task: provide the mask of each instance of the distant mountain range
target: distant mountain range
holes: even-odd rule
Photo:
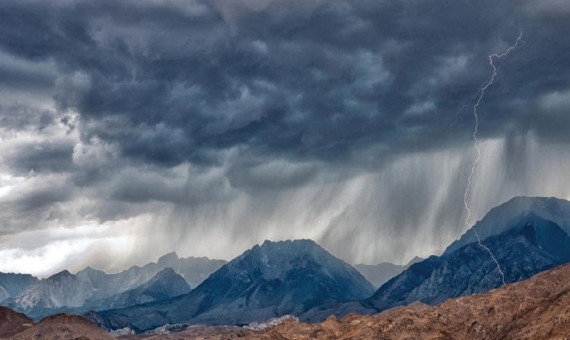
[[[142,267],[134,266],[120,273],[110,274],[88,267],[74,274],[66,270],[44,279],[40,280],[30,275],[24,274],[0,274],[0,302],[35,319],[59,312],[83,313],[91,309],[104,309],[119,308],[152,301],[157,301],[190,292],[191,287],[199,284],[212,273],[227,262],[222,260],[212,260],[205,258],[179,258],[174,252],[161,257],[156,263],[150,263]]]
[[[102,299],[98,299],[86,304],[85,308],[96,310],[122,308],[144,303],[155,301],[160,301],[187,293],[191,290],[190,287],[183,277],[178,274],[171,268],[165,268],[158,273],[148,281],[139,286],[125,291]]]
[[[354,266],[376,289],[389,280],[402,272],[410,266],[415,263],[422,261],[423,259],[419,257],[414,257],[408,264],[404,265],[398,265],[386,262],[381,263],[374,265],[358,264]]]
[[[411,265],[371,294],[371,285],[354,269],[326,252],[312,241],[266,242],[260,247],[256,246],[222,267],[194,290],[185,295],[168,300],[114,310],[103,311],[91,317],[107,329],[128,327],[138,331],[147,330],[166,323],[241,324],[291,314],[307,321],[321,321],[330,315],[342,316],[351,313],[369,314],[418,301],[432,305],[440,303],[450,298],[485,292],[502,285],[502,277],[496,264],[487,251],[476,242],[468,242],[473,231],[468,231],[441,256],[434,256]],[[492,252],[502,269],[506,282],[515,282],[526,279],[542,271],[570,261],[570,238],[560,223],[565,223],[569,205],[565,200],[523,197],[514,199],[494,209],[476,226],[482,235],[483,243]]]
[[[0,303],[11,297],[16,296],[20,294],[24,291],[32,286],[36,285],[40,280],[31,275],[27,274],[4,273],[0,273]]]
[[[30,276],[10,276],[10,282],[20,282],[28,288],[19,290],[8,284],[1,286],[9,294],[16,294],[3,302],[34,317],[63,310],[78,313],[93,309],[85,315],[108,331],[118,329],[146,331],[168,324],[189,325],[242,325],[291,314],[303,321],[315,322],[325,320],[329,315],[343,316],[349,313],[371,314],[416,302],[435,305],[449,299],[489,291],[502,285],[503,274],[507,283],[525,280],[540,272],[570,261],[570,202],[558,199],[518,197],[493,209],[474,227],[481,236],[483,247],[476,241],[474,230],[468,231],[449,246],[442,256],[432,256],[424,260],[416,259],[406,266],[383,264],[375,266],[357,265],[358,270],[332,255],[311,240],[265,242],[252,248],[228,263],[202,259],[200,263],[178,258],[174,253],[164,256],[157,262],[115,274],[106,274],[88,267],[74,275],[65,271],[40,281]],[[208,276],[208,269],[214,272],[191,291],[188,282],[201,282],[200,278]],[[386,280],[377,290],[368,280],[378,284]]]
[[[505,286],[483,294],[447,300],[443,303],[433,307],[418,303],[392,309],[375,315],[350,315],[342,319],[331,317],[322,323],[314,324],[303,323],[291,317],[276,320],[274,327],[260,331],[248,328],[222,326],[162,327],[154,334],[129,335],[123,338],[133,340],[142,339],[187,340],[194,339],[288,339],[392,339],[397,340],[420,339],[566,339],[570,333],[570,264],[566,264],[540,273],[527,280]],[[4,307],[0,307],[0,339],[21,340],[58,339],[110,340],[115,338],[80,316],[60,314],[48,317],[36,324],[26,316]],[[167,330],[173,330],[169,335]]]

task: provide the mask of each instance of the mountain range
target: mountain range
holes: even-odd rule
[[[527,280],[504,286],[486,293],[448,300],[433,307],[418,302],[405,307],[399,307],[374,315],[362,315],[352,314],[340,319],[332,316],[322,323],[312,324],[301,322],[292,317],[284,318],[270,327],[260,330],[237,327],[195,326],[169,333],[165,328],[154,334],[127,335],[120,338],[135,340],[139,339],[156,340],[225,339],[240,338],[250,340],[292,339],[387,339],[398,340],[421,339],[565,339],[570,333],[570,263],[540,273]],[[111,340],[115,338],[80,316],[61,314],[48,317],[36,324],[26,316],[0,306],[0,339],[22,340],[51,339]]]
[[[107,309],[125,307],[141,303],[161,300],[189,292],[192,286],[198,285],[210,274],[222,266],[227,261],[193,257],[185,258],[180,258],[174,253],[169,253],[159,258],[157,262],[149,263],[142,267],[134,266],[120,273],[110,274],[88,267],[74,274],[66,270],[41,280],[26,274],[0,274],[0,303],[16,310],[24,313],[36,320],[48,315],[60,312],[71,312],[81,314],[91,309]]]
[[[43,280],[20,274],[4,274],[6,281],[0,281],[0,293],[9,296],[3,303],[36,319],[57,312],[85,313],[88,318],[107,331],[141,332],[164,328],[183,329],[190,325],[243,325],[292,314],[304,322],[320,322],[332,315],[342,317],[350,313],[374,314],[396,307],[419,303],[436,306],[449,299],[487,292],[508,283],[525,280],[541,272],[570,261],[570,202],[553,198],[517,197],[493,209],[480,221],[449,246],[441,256],[431,256],[426,259],[415,259],[403,267],[384,263],[374,266],[358,265],[354,267],[335,257],[311,240],[266,242],[255,246],[229,262],[204,259],[181,259],[174,253],[167,254],[154,263],[132,268],[117,274],[107,274],[89,267],[75,274],[64,271]],[[475,230],[482,239],[477,241]]]
[[[106,329],[114,329],[128,327],[137,331],[149,330],[167,323],[208,324],[214,325],[231,324],[244,324],[289,314],[301,314],[316,306],[331,302],[358,300],[370,296],[374,291],[373,286],[353,267],[332,255],[311,240],[297,240],[276,242],[265,241],[262,245],[254,247],[223,266],[200,285],[189,293],[174,299],[140,305],[124,309],[104,311],[90,317]]]
[[[290,319],[260,334],[248,334],[242,338],[249,340],[292,339],[316,339],[320,340],[337,339],[382,339],[399,340],[422,339],[454,339],[458,340],[489,339],[517,340],[524,339],[568,339],[570,331],[570,263],[540,273],[525,281],[507,285],[486,293],[448,300],[434,307],[419,303],[415,303],[405,307],[399,307],[373,315],[360,315],[352,314],[340,319],[332,317],[321,323],[311,324],[300,322]],[[176,333],[167,339],[199,339],[192,337],[185,337],[183,333]],[[152,340],[166,338],[156,337]]]
[[[570,261],[570,240],[566,231],[558,224],[565,219],[557,218],[547,219],[549,212],[568,208],[565,201],[545,198],[516,198],[490,212],[476,227],[494,220],[509,222],[499,228],[487,228],[481,243],[473,242],[457,247],[473,230],[468,231],[441,256],[433,256],[413,264],[373,292],[370,284],[354,269],[325,251],[312,241],[302,240],[273,243],[266,241],[262,246],[256,246],[222,267],[194,290],[177,298],[119,309],[98,312],[90,316],[106,329],[130,328],[136,331],[146,331],[166,323],[203,324],[242,324],[290,314],[298,316],[301,321],[319,322],[331,315],[343,316],[349,313],[370,314],[417,301],[433,306],[448,299],[488,291],[503,285],[503,280],[508,283],[524,280],[542,271]],[[528,208],[525,214],[521,206]]]
[[[439,257],[434,256],[414,265],[382,286],[375,294],[364,302],[379,312],[400,305],[406,305],[416,301],[432,305],[441,303],[448,299],[489,291],[502,285],[503,275],[506,283],[510,283],[524,280],[542,271],[570,261],[570,237],[556,224],[530,213],[512,224],[512,228],[498,235],[489,237],[484,240],[484,246],[489,249],[500,266],[499,268],[487,250],[476,242],[470,243],[456,250]]]
[[[493,208],[486,214],[482,220],[477,222],[473,227],[477,232],[482,240],[492,236],[497,235],[510,229],[517,223],[524,219],[527,215],[532,214],[545,220],[551,221],[557,225],[568,234],[570,234],[570,201],[552,197],[532,197],[521,196],[513,198],[505,203]],[[464,246],[477,240],[475,233],[471,230],[467,230],[461,237],[446,248],[444,254],[450,253]]]
[[[20,294],[24,291],[32,286],[36,285],[40,280],[29,274],[5,273],[0,273],[0,303],[11,297],[16,296]]]

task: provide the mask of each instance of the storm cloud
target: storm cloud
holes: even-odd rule
[[[129,263],[141,263],[173,249],[184,255],[203,255],[228,258],[266,238],[312,238],[337,255],[350,262],[404,261],[438,252],[464,231],[462,196],[472,159],[473,99],[491,73],[488,56],[506,50],[522,31],[524,43],[506,58],[497,60],[498,74],[479,109],[483,159],[470,198],[478,219],[491,207],[515,195],[549,195],[570,198],[570,185],[563,180],[568,168],[570,81],[570,6],[563,1],[387,1],[182,0],[20,1],[4,0],[0,6],[0,251],[22,251],[21,233],[68,229],[92,230],[95,240],[114,238],[129,240],[121,263],[113,262],[94,244],[76,250],[87,259],[74,267],[96,262],[101,268],[116,270]],[[52,270],[72,264],[63,257]]]

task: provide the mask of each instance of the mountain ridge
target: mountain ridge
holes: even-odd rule
[[[139,331],[150,329],[168,323],[243,324],[288,314],[299,314],[317,304],[335,300],[346,301],[364,298],[374,291],[372,285],[356,270],[348,264],[332,255],[311,240],[289,240],[276,242],[266,241],[261,245],[256,245],[222,267],[195,289],[189,293],[180,297],[156,303],[150,303],[119,310],[104,311],[97,314],[101,317],[93,319],[106,320],[101,324],[108,329],[130,327]]]
[[[443,254],[449,253],[471,242],[475,242],[478,239],[473,231],[475,228],[481,239],[483,239],[503,232],[518,220],[523,219],[525,215],[532,213],[537,216],[547,220],[551,220],[560,226],[566,233],[570,235],[570,201],[553,197],[539,197],[517,196],[491,209],[481,220],[476,222],[474,226],[461,235],[461,237],[450,244],[445,250]]]
[[[398,340],[421,339],[501,339],[508,340],[531,339],[567,339],[570,329],[570,264],[565,264],[539,273],[526,280],[504,286],[489,292],[448,300],[437,306],[429,306],[417,303],[404,307],[398,307],[373,315],[348,315],[341,319],[330,317],[326,321],[316,324],[309,324],[292,320],[288,320],[259,334],[247,334],[244,339],[251,340],[288,339],[387,339]]]
[[[173,252],[160,257],[157,262],[151,262],[142,267],[133,266],[121,272],[109,274],[89,266],[73,274],[66,269],[41,280],[25,273],[24,278],[31,278],[31,283],[13,295],[2,286],[3,281],[0,280],[0,297],[4,296],[3,303],[16,310],[27,314],[37,320],[54,313],[63,312],[70,312],[83,313],[90,309],[99,307],[103,309],[122,306],[115,303],[105,307],[103,299],[107,302],[111,301],[113,296],[127,292],[145,284],[170,264],[183,274],[176,274],[187,283],[187,287],[178,279],[178,290],[174,291],[181,294],[183,290],[190,290],[191,284],[187,281],[198,283],[202,281],[213,271],[227,262],[222,260],[213,260],[203,257],[180,258]],[[164,290],[163,298],[174,296],[172,292]],[[134,297],[130,299],[124,298],[124,301],[144,302]],[[0,273],[0,279],[9,275]]]
[[[487,251],[475,241],[453,252],[438,257],[434,256],[413,265],[401,274],[395,277],[378,289],[375,294],[365,301],[365,305],[373,307],[379,311],[401,305],[405,305],[418,301],[432,305],[440,303],[447,299],[488,291],[499,287],[502,283],[501,275],[495,263],[490,257]],[[555,223],[541,218],[531,213],[525,217],[525,222],[514,226],[501,234],[482,240],[485,246],[490,249],[502,268],[507,283],[523,280],[539,272],[570,261],[570,236]]]

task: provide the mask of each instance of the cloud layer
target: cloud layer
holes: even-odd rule
[[[470,199],[479,218],[491,207],[517,194],[570,196],[570,186],[563,180],[568,168],[570,73],[567,63],[570,51],[570,13],[562,1],[459,1],[298,1],[264,0],[212,1],[193,0],[5,1],[0,6],[0,252],[33,251],[21,245],[22,233],[42,232],[63,235],[58,229],[88,226],[94,241],[79,248],[86,261],[72,263],[62,254],[50,269],[96,263],[102,268],[117,270],[128,263],[143,262],[174,249],[183,255],[204,255],[229,258],[265,238],[311,237],[348,262],[405,261],[414,256],[435,253],[464,231],[461,199],[472,156],[470,135],[473,127],[472,107],[474,95],[491,74],[487,55],[505,50],[523,30],[525,44],[499,63],[499,74],[480,107],[480,132],[485,152]],[[114,243],[97,244],[106,238],[126,240],[122,261],[111,261],[104,250]]]

